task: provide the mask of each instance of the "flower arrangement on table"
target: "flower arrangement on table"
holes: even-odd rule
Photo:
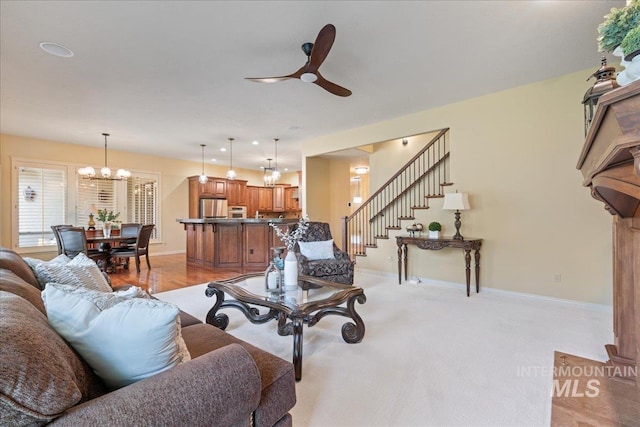
[[[269,224],[274,230],[276,234],[280,239],[286,247],[289,252],[293,251],[295,244],[303,237],[306,232],[308,228],[308,219],[305,217],[301,217],[298,222],[297,226],[293,232],[291,232],[291,228],[287,226],[287,230],[283,232],[278,226],[271,222]]]
[[[97,216],[98,220],[104,223],[109,222],[119,222],[117,221],[116,221],[120,214],[120,212],[118,212],[114,213],[113,210],[102,209],[98,209],[97,212]],[[113,228],[117,228],[117,224],[116,227],[111,227]]]
[[[119,217],[120,213],[121,212],[118,212],[114,213],[113,210],[109,211],[106,209],[98,209],[97,212],[97,216],[99,221],[106,222],[110,222],[114,221]]]

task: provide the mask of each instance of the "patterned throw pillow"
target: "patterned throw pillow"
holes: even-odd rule
[[[146,294],[139,288],[133,287],[123,291],[104,293],[69,285],[48,283],[42,294],[50,325],[77,351],[109,388],[116,389],[164,371],[191,359],[181,334],[180,313],[177,306],[160,300],[138,297]]]
[[[335,259],[333,248],[333,239],[325,241],[305,242],[298,242],[301,254],[310,260]]]
[[[55,263],[42,263],[36,266],[36,275],[39,281],[44,281],[44,283],[56,283],[76,286],[98,291],[103,292],[112,292],[112,289],[97,264],[83,253],[80,253],[69,262],[65,264]]]
[[[61,254],[48,261],[45,261],[40,259],[27,257],[23,258],[35,274],[41,289],[45,289],[44,288],[47,282],[51,279],[46,273],[46,272],[40,275],[38,274],[37,269],[41,264],[49,265],[50,264],[57,264],[64,265],[70,262],[71,260],[69,257],[63,254]]]

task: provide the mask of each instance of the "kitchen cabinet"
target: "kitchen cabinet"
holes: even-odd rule
[[[272,212],[285,212],[285,187],[281,185],[275,185],[272,190],[273,192],[273,199]]]
[[[254,217],[256,212],[260,210],[259,197],[259,191],[260,187],[252,186],[247,186],[246,191],[247,213],[247,217]]]
[[[269,264],[270,256],[271,237],[272,231],[268,224],[262,223],[244,223],[244,230],[243,265],[245,269],[255,269],[259,270],[263,269]]]
[[[286,187],[285,190],[284,201],[285,199],[285,211],[289,212],[300,211],[299,202],[299,196],[298,187]]]
[[[239,222],[235,223],[219,223],[215,224],[215,248],[219,249],[215,253],[215,267],[226,268],[241,268],[243,263],[242,251],[243,233],[243,224]]]
[[[203,196],[213,197],[220,198],[226,198],[227,194],[227,180],[222,178],[210,177],[206,184],[203,185],[203,190],[201,194]]]
[[[274,219],[223,220],[213,219],[181,219],[177,221],[183,224],[186,232],[187,261],[200,265],[205,265],[241,273],[264,271],[267,267],[273,255],[270,247],[285,246],[268,223],[275,221],[282,231],[298,220]]]
[[[270,212],[273,211],[273,188],[269,187],[259,187],[259,208],[258,210],[262,212],[266,211]]]
[[[228,180],[227,182],[226,195],[228,206],[247,206],[247,181],[241,180]]]
[[[201,184],[198,176],[192,176],[188,178],[189,196],[189,218],[199,218],[199,201],[201,197],[223,198],[227,198],[227,180],[223,178],[209,177],[207,183]]]

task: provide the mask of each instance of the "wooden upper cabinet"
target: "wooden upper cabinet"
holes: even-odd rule
[[[227,180],[222,178],[209,177],[207,183],[203,184],[203,190],[201,194],[203,196],[222,198],[227,198]]]
[[[247,206],[247,181],[239,180],[227,180],[227,191],[226,195],[228,206]]]
[[[247,213],[247,217],[254,217],[256,212],[260,210],[259,197],[259,187],[253,186],[247,186],[246,189]]]
[[[285,201],[285,211],[289,212],[292,211],[300,211],[299,202],[299,198],[298,187],[288,187],[284,189],[285,193],[284,195]]]
[[[273,187],[273,203],[272,212],[285,212],[285,187],[281,185],[277,185]]]
[[[259,187],[259,206],[258,211],[273,211],[273,188],[269,187]]]

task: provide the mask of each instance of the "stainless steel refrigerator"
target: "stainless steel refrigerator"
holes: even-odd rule
[[[200,201],[200,218],[227,218],[228,210],[227,200],[225,199],[202,198]]]

